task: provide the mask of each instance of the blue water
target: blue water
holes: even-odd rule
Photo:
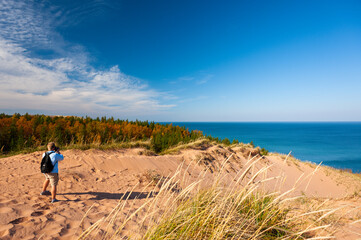
[[[292,155],[301,160],[319,163],[337,168],[346,169],[350,169],[355,172],[361,172],[361,122],[338,123],[243,123],[234,123],[188,122],[177,122],[172,125],[184,126],[190,130],[200,130],[206,135],[210,135],[214,137],[233,139],[237,139],[241,142],[248,143],[252,141],[257,146],[263,147],[271,152],[275,152],[287,154],[292,150]]]

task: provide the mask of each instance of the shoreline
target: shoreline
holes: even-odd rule
[[[340,169],[350,169],[356,173],[361,172],[361,146],[358,144],[361,140],[361,122],[336,122],[306,122],[276,122],[278,123],[267,122],[173,122],[179,126],[184,126],[190,130],[197,129],[201,131],[206,135],[211,135],[212,137],[227,138],[231,141],[234,139],[245,143],[253,141],[255,145],[273,152],[277,152],[287,154],[291,151],[296,158],[317,163],[323,162],[323,164]]]

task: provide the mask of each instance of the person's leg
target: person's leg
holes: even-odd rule
[[[51,192],[52,198],[52,202],[56,202],[57,201],[56,198],[58,181],[59,181],[58,173],[54,173],[51,178],[50,181],[52,187]]]
[[[56,185],[53,185],[51,190],[52,200],[56,199],[57,188]]]
[[[46,179],[43,184],[43,187],[42,192],[45,192],[49,184],[50,180],[48,179]]]

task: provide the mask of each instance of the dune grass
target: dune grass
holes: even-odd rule
[[[323,225],[320,220],[329,215],[331,210],[319,210],[298,215],[295,211],[291,211],[290,202],[297,198],[287,197],[294,189],[282,194],[276,193],[267,193],[262,191],[260,186],[271,179],[261,177],[267,171],[267,167],[259,169],[255,174],[249,174],[255,165],[261,158],[249,160],[249,164],[243,170],[234,175],[231,182],[227,177],[225,169],[231,155],[220,167],[211,180],[207,175],[206,170],[191,180],[189,180],[186,173],[189,167],[181,165],[173,176],[169,176],[159,179],[163,183],[159,184],[150,183],[144,189],[155,186],[141,206],[132,210],[127,210],[124,216],[125,207],[135,203],[129,203],[128,199],[120,200],[118,204],[109,215],[99,220],[81,234],[77,239],[144,239],[148,240],[173,239],[287,239],[324,239],[332,238],[323,232],[323,236],[318,236],[314,231],[329,228],[329,224]],[[129,223],[136,224],[137,231],[129,231]],[[308,222],[303,220],[308,216],[314,216],[314,220]],[[172,191],[176,186],[183,186],[179,191]]]
[[[220,189],[213,188],[200,192],[189,200],[180,204],[176,209],[173,214],[164,218],[152,229],[147,232],[143,239],[228,239],[278,239],[287,235],[290,231],[290,226],[287,225],[286,218],[287,210],[279,207],[275,204],[274,197],[256,193],[252,194],[236,192],[232,194],[226,194]]]
[[[78,144],[73,143],[64,145],[65,146],[60,146],[60,150],[68,150],[72,149],[87,150],[91,149],[110,150],[120,149],[139,148],[143,148],[154,153],[155,153],[152,149],[151,140],[139,140],[137,141],[115,142],[104,143],[102,144],[98,143]],[[199,139],[185,143],[181,142],[174,146],[164,150],[156,154],[162,155],[169,154],[174,154],[179,153],[179,151],[184,149],[195,148],[206,145],[215,144],[206,138],[199,138]],[[0,150],[0,158],[8,157],[20,154],[25,154],[32,153],[38,151],[47,151],[46,145],[41,146],[25,148],[21,150],[4,153]]]

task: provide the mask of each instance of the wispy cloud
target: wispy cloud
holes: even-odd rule
[[[181,77],[176,80],[180,81],[191,81],[195,79],[195,77],[187,76],[185,77]]]
[[[191,76],[184,76],[180,77],[175,80],[168,82],[171,84],[180,84],[189,83],[193,84],[200,85],[204,84],[211,80],[214,76],[213,74],[207,74],[203,72],[200,72]]]
[[[28,109],[32,111],[82,115],[89,114],[97,115],[102,114],[121,116],[142,116],[173,107],[173,105],[162,103],[162,98],[165,94],[152,89],[141,80],[123,73],[118,66],[113,66],[107,69],[97,69],[88,63],[88,53],[80,46],[73,45],[72,48],[77,54],[68,54],[62,45],[52,39],[58,34],[50,25],[53,20],[48,14],[32,7],[34,5],[23,2],[2,0],[0,6],[0,109],[10,109],[15,111],[19,109]],[[30,50],[38,45],[54,49],[58,53],[56,57],[44,59],[34,56]],[[56,12],[55,17],[62,15],[60,10],[50,9]]]
[[[203,100],[208,99],[208,96],[195,96],[197,97],[182,99],[177,102],[180,103],[194,102]]]
[[[1,31],[0,33],[2,37],[13,42],[26,44],[28,45],[46,45],[50,44],[52,34],[52,27],[50,27],[50,22],[48,18],[43,14],[39,14],[34,7],[34,3],[31,1],[22,1],[4,0],[0,0],[0,27]]]
[[[212,74],[208,74],[204,75],[205,76],[199,78],[198,80],[197,78],[196,84],[199,85],[205,84],[213,78],[215,76]]]

